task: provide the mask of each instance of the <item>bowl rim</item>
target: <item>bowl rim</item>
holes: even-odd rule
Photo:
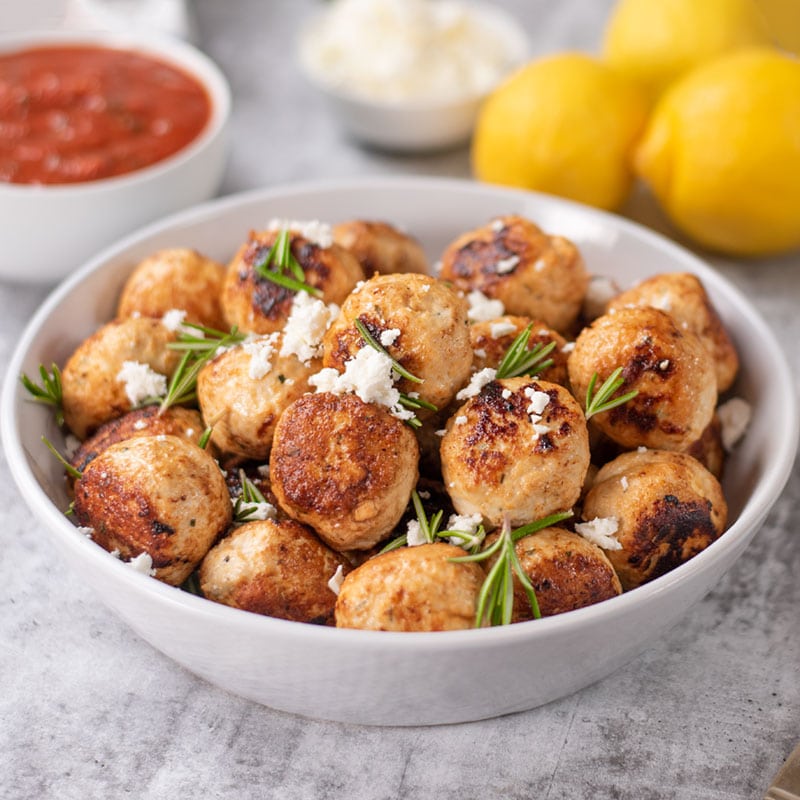
[[[321,92],[346,103],[385,113],[413,113],[440,112],[444,109],[471,105],[478,103],[530,57],[532,50],[531,38],[516,16],[507,10],[484,0],[457,0],[458,4],[474,13],[480,19],[487,20],[506,40],[510,56],[508,69],[496,80],[477,91],[461,92],[445,97],[407,98],[392,99],[384,97],[375,97],[330,80],[304,56],[305,42],[312,32],[324,22],[326,17],[331,11],[331,7],[321,7],[307,18],[300,26],[295,43],[295,58],[308,82]]]
[[[39,194],[71,196],[98,193],[135,186],[156,179],[180,167],[194,158],[220,136],[228,123],[232,108],[232,92],[229,82],[219,66],[199,48],[179,38],[156,32],[128,32],[81,30],[49,30],[44,29],[22,32],[0,32],[0,57],[27,50],[61,46],[86,46],[133,52],[165,62],[187,74],[201,85],[209,97],[210,115],[206,124],[196,137],[179,150],[152,164],[118,175],[86,181],[46,184],[0,182],[0,196],[7,194],[10,199],[31,198]]]
[[[346,646],[350,643],[366,649],[435,651],[455,648],[466,650],[548,636],[551,631],[571,631],[615,617],[632,604],[645,604],[724,557],[726,551],[744,543],[755,533],[786,484],[796,456],[800,425],[798,404],[785,355],[761,315],[735,286],[689,250],[633,221],[571,201],[531,191],[487,185],[464,179],[406,176],[372,177],[343,180],[331,179],[285,184],[229,195],[184,210],[144,227],[102,251],[51,292],[25,327],[9,362],[0,402],[0,432],[12,476],[26,504],[54,536],[64,535],[62,541],[101,570],[117,569],[116,579],[166,605],[176,606],[192,616],[214,619],[236,628],[321,643]],[[704,281],[710,277],[714,286],[744,315],[777,366],[770,392],[779,394],[784,408],[785,433],[777,451],[772,453],[756,488],[738,517],[719,539],[684,564],[644,585],[600,603],[542,619],[489,628],[430,632],[398,632],[329,628],[268,617],[219,604],[140,574],[85,537],[56,507],[37,480],[27,460],[17,423],[18,412],[26,397],[17,379],[29,348],[51,313],[78,284],[108,265],[111,259],[147,237],[168,229],[213,218],[222,212],[266,200],[319,192],[376,190],[456,190],[462,193],[494,193],[499,197],[519,197],[586,214],[589,219],[621,230],[649,246],[665,251],[680,264],[690,265]]]

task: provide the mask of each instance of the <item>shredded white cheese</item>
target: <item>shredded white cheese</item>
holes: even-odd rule
[[[729,453],[744,434],[750,422],[752,411],[750,404],[741,398],[734,397],[719,406],[717,410],[721,426],[721,436],[723,447]]]
[[[335,303],[327,304],[305,292],[296,292],[291,310],[283,331],[283,340],[279,354],[284,357],[294,355],[307,366],[312,358],[319,358],[322,354],[322,341],[325,333],[339,313],[339,308]]]
[[[327,586],[332,592],[338,596],[344,579],[343,567],[340,563],[337,567],[335,572],[327,582]]]
[[[302,221],[297,220],[271,219],[267,225],[266,231],[278,231],[287,229],[298,234],[312,243],[322,248],[329,248],[333,243],[333,238],[332,229],[330,225],[323,223],[318,220]]]
[[[115,378],[124,385],[125,392],[132,406],[137,406],[146,399],[152,397],[161,397],[165,395],[167,390],[167,378],[153,370],[149,365],[134,361],[124,361],[122,367]]]
[[[244,352],[250,356],[248,375],[252,380],[259,380],[269,373],[272,367],[272,359],[275,354],[277,344],[281,333],[275,332],[267,335],[249,338],[241,345]]]
[[[511,322],[505,321],[498,321],[500,322],[495,322],[490,325],[490,334],[493,339],[498,339],[504,336],[517,332],[517,326]]]
[[[495,379],[497,370],[487,367],[472,375],[470,382],[467,386],[459,391],[456,395],[456,400],[465,400],[477,396],[486,385]]]
[[[580,523],[575,524],[575,531],[588,541],[606,550],[617,550],[622,549],[622,545],[616,538],[619,528],[617,517],[613,517],[601,518],[597,517],[588,522]]]
[[[138,555],[126,563],[136,571],[146,575],[155,576],[156,571],[153,567],[152,557],[147,552],[143,552]]]
[[[478,290],[473,290],[466,296],[469,304],[468,319],[472,322],[477,322],[488,321],[503,316],[505,310],[502,301],[495,299],[491,299]]]

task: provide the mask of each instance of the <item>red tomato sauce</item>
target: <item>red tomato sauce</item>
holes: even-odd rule
[[[61,46],[37,48],[0,55],[0,181],[25,184],[56,184],[84,182],[127,173],[155,164],[182,149],[199,136],[211,117],[211,103],[205,88],[195,79],[175,67],[150,56],[130,51],[91,46]]]

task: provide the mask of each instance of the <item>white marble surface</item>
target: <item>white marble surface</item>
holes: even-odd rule
[[[226,694],[192,676],[138,639],[63,567],[13,487],[4,459],[0,465],[0,786],[1,798],[164,798],[178,795],[208,798],[521,798],[758,799],[800,736],[800,468],[796,465],[784,494],[750,548],[720,584],[663,640],[608,679],[544,708],[490,721],[438,728],[374,729],[312,721],[285,715]],[[195,0],[199,43],[229,75],[235,95],[234,143],[223,193],[298,180],[390,173],[469,176],[467,149],[417,158],[402,158],[362,150],[342,136],[313,92],[301,80],[292,61],[291,43],[300,19],[317,5],[309,0],[283,0],[279,2]],[[800,255],[763,263],[715,262],[721,271],[752,298],[780,339],[795,375],[800,374]],[[504,0],[526,23],[540,53],[566,48],[596,49],[610,0]],[[4,369],[19,332],[47,290],[0,285],[0,363]],[[664,222],[641,200],[632,204],[628,213],[663,228]]]

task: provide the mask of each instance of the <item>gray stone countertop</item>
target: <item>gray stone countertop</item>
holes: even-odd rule
[[[0,798],[77,798],[371,798],[629,798],[633,800],[751,800],[759,797],[800,736],[800,469],[797,465],[783,494],[752,544],[723,580],[679,624],[642,655],[600,683],[533,711],[483,722],[431,728],[367,728],[301,719],[253,704],[203,682],[151,648],[119,621],[62,565],[14,487],[3,458],[0,503]],[[317,5],[310,0],[194,0],[199,42],[228,75],[234,91],[233,145],[222,193],[302,180],[401,173],[469,177],[467,148],[427,156],[399,157],[362,149],[344,136],[318,98],[297,73],[291,47],[298,24]],[[753,300],[781,341],[794,375],[800,374],[800,257],[750,263],[715,260],[717,268]],[[597,49],[611,0],[505,0],[529,29],[537,54],[568,48]],[[25,322],[48,290],[0,284],[0,361],[3,371]],[[662,218],[640,198],[627,209],[629,214],[668,231]]]

